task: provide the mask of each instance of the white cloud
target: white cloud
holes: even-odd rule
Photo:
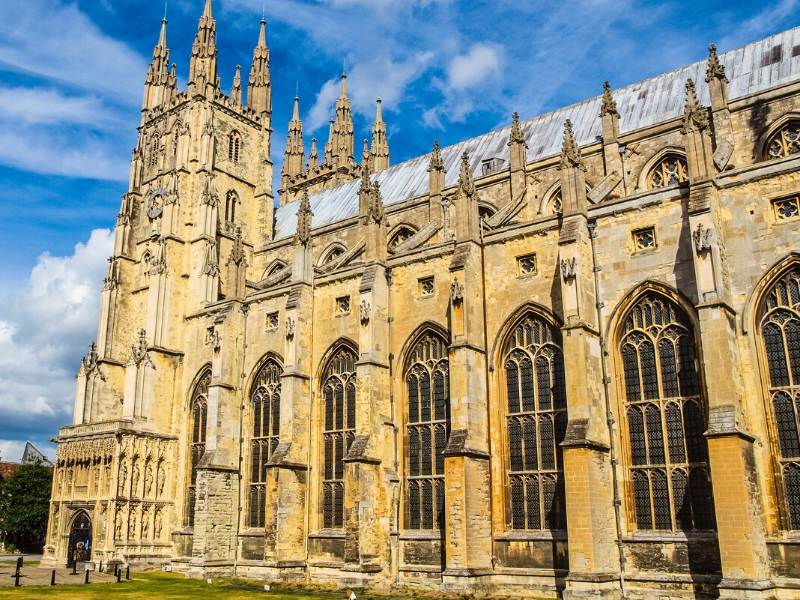
[[[57,427],[70,421],[74,396],[74,379],[80,359],[96,332],[100,288],[106,265],[106,258],[113,251],[113,233],[106,229],[95,229],[87,242],[76,244],[72,255],[57,258],[45,252],[40,256],[23,290],[11,290],[0,302],[0,448],[17,448],[16,444],[27,439],[38,440],[57,433]]]
[[[483,83],[488,79],[496,79],[500,74],[502,55],[502,49],[497,45],[481,43],[475,43],[466,53],[455,56],[450,62],[447,71],[449,85],[456,90],[463,90],[475,87]]]
[[[0,119],[7,119],[28,124],[74,123],[79,124],[89,124],[95,126],[102,124],[108,125],[110,121],[118,125],[122,124],[108,107],[104,106],[102,100],[94,95],[67,95],[54,88],[34,87],[0,87]]]
[[[102,94],[109,94],[124,104],[137,104],[148,64],[141,56],[124,44],[106,35],[74,4],[64,4],[50,0],[26,0],[22,2],[7,1],[0,3],[0,63],[22,72],[26,72]]]

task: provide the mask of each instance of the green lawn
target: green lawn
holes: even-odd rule
[[[262,584],[240,580],[216,580],[210,585],[204,581],[186,578],[182,575],[162,572],[150,572],[146,573],[131,573],[131,581],[120,583],[105,583],[48,586],[33,586],[18,588],[0,587],[0,597],[12,600],[37,600],[41,598],[55,598],[61,600],[108,600],[108,596],[113,595],[114,599],[167,599],[171,600],[207,598],[224,598],[228,600],[246,600],[257,597],[272,600],[346,600],[347,592],[343,590],[330,592],[324,591],[317,592],[275,588],[270,592],[264,592]],[[371,594],[357,592],[358,600],[369,600],[373,598],[383,600],[398,600],[402,597],[378,596]]]

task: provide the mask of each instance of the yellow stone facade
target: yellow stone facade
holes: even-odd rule
[[[797,415],[800,411],[800,206],[800,74],[731,98],[724,62],[741,71],[736,51],[719,57],[713,48],[697,82],[687,81],[686,69],[667,75],[680,83],[680,109],[632,128],[626,111],[655,89],[645,82],[587,101],[584,120],[567,121],[572,107],[502,129],[499,162],[471,141],[418,158],[425,192],[402,195],[400,181],[414,161],[391,167],[381,112],[360,164],[353,158],[353,127],[344,84],[324,156],[305,159],[299,112],[291,122],[278,209],[272,197],[270,57],[263,22],[244,96],[238,70],[230,94],[220,92],[216,70],[215,24],[208,0],[193,47],[188,92],[177,91],[163,26],[147,78],[141,125],[104,287],[97,340],[78,372],[74,423],[60,430],[45,561],[67,561],[78,514],[91,519],[91,559],[167,567],[196,576],[227,574],[279,580],[571,598],[669,597],[796,598],[800,587],[800,459]],[[549,118],[556,151],[534,149],[553,141],[531,132]],[[757,45],[781,44],[790,31]]]

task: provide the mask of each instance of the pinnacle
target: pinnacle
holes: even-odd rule
[[[341,78],[341,93],[340,97],[342,98],[346,98],[347,96],[347,75],[346,73],[342,73]]]
[[[378,123],[383,121],[382,112],[382,102],[381,98],[378,98],[376,102],[376,122],[379,122]]]
[[[212,3],[212,0],[206,0],[205,2],[204,11],[202,16],[211,19],[213,19]]]
[[[167,43],[167,19],[162,17],[158,44],[156,44],[160,47],[166,47]]]
[[[257,48],[266,48],[266,21],[263,17],[260,22],[260,28],[258,41]]]
[[[300,120],[299,111],[299,97],[296,95],[294,98],[294,102],[292,120],[298,121]]]

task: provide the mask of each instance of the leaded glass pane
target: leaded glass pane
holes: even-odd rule
[[[555,469],[555,452],[553,436],[553,424],[550,416],[544,415],[539,418],[540,446],[541,469]]]
[[[506,374],[508,405],[508,412],[512,414],[520,411],[519,384],[519,371],[517,363],[510,359],[506,364]]]
[[[798,434],[797,421],[794,402],[787,392],[779,391],[774,394],[773,399],[774,412],[782,458],[793,458],[800,457],[800,438]]]
[[[671,529],[672,527],[669,494],[666,475],[663,470],[654,470],[650,472],[651,474],[651,479],[653,503],[655,527],[657,529]]]
[[[686,462],[686,454],[684,446],[685,437],[682,422],[680,405],[676,403],[671,403],[667,405],[666,416],[670,462],[675,463],[682,463]]]
[[[534,402],[534,396],[533,377],[531,361],[528,357],[524,357],[521,361],[520,366],[521,386],[522,406],[522,410],[526,412],[532,411],[535,409]]]
[[[537,441],[536,422],[534,417],[526,417],[523,421],[524,458],[524,470],[534,470],[538,469],[537,460]]]
[[[679,396],[680,394],[678,382],[674,343],[671,339],[662,339],[659,343],[659,356],[661,364],[661,372],[663,393],[664,397],[669,398]]]
[[[649,482],[646,471],[640,471],[638,470],[633,472],[633,485],[635,508],[636,522],[639,529],[652,529]]]
[[[641,373],[645,399],[655,399],[659,397],[659,393],[655,355],[653,345],[648,339],[640,345],[639,350]]]
[[[627,401],[632,402],[640,400],[640,390],[639,367],[637,357],[637,353],[634,347],[626,344],[622,349],[622,354],[626,393]]]
[[[800,529],[800,466],[796,463],[788,463],[784,468],[783,473],[785,494],[787,499],[789,522],[790,528],[796,530]]]
[[[552,408],[550,381],[550,373],[551,371],[549,362],[543,355],[536,358],[536,370],[538,401],[538,406],[539,410],[548,410]]]
[[[665,460],[663,440],[663,433],[661,419],[661,412],[655,405],[649,404],[645,409],[647,432],[648,455],[650,464],[665,464]]]
[[[780,387],[789,385],[789,372],[787,367],[783,333],[778,325],[773,323],[767,323],[763,328],[762,333],[765,345],[772,387]]]

